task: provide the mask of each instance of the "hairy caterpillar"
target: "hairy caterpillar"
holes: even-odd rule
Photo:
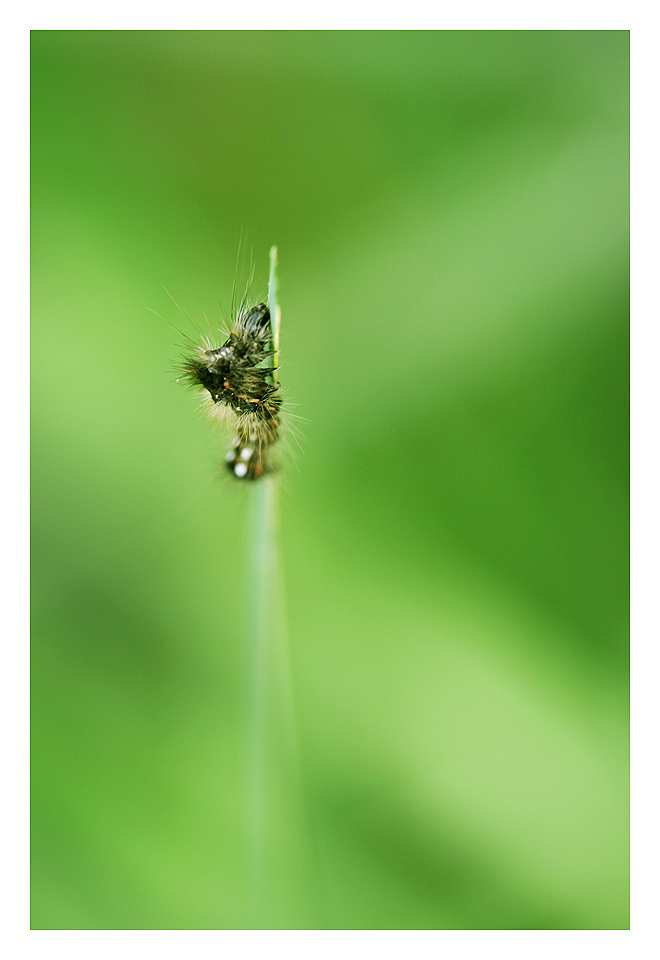
[[[204,336],[192,355],[184,356],[179,365],[183,379],[208,391],[208,413],[210,418],[235,415],[235,435],[232,447],[226,457],[226,465],[235,477],[255,480],[273,469],[269,452],[279,438],[282,401],[280,395],[269,307],[263,303],[248,307],[245,297],[235,314],[226,341],[220,346]],[[264,364],[272,357],[271,365]]]

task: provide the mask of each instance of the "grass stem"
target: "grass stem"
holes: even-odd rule
[[[248,806],[253,914],[253,927],[267,929],[283,912],[277,901],[291,884],[307,887],[303,874],[308,871],[307,832],[303,810],[282,563],[279,545],[279,479],[276,472],[262,477],[250,487],[251,500],[248,533],[249,564],[248,568],[250,647],[248,712],[249,750]],[[270,250],[270,269],[268,299],[273,337],[275,380],[278,360],[281,313],[277,297],[277,248]],[[292,924],[299,925],[299,918],[292,918]]]

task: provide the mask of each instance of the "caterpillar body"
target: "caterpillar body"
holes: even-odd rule
[[[235,438],[226,458],[227,468],[239,479],[256,480],[273,469],[270,453],[273,446],[279,438],[282,402],[279,391],[269,307],[264,303],[248,307],[244,301],[238,309],[227,339],[219,346],[205,338],[192,355],[184,357],[180,364],[183,379],[208,391],[207,405],[210,419],[235,414]]]

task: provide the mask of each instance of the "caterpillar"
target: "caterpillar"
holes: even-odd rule
[[[184,356],[179,365],[183,380],[208,391],[208,415],[212,419],[234,414],[236,419],[233,444],[226,456],[226,465],[237,479],[256,480],[273,469],[270,453],[273,446],[279,438],[282,401],[279,392],[270,311],[265,302],[249,307],[244,299],[237,311],[225,342],[219,345],[204,337],[192,355]]]

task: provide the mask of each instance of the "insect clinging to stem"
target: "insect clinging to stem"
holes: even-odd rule
[[[232,296],[231,321],[227,338],[221,345],[206,336],[193,352],[183,357],[179,364],[183,380],[194,386],[200,386],[208,392],[206,403],[210,420],[235,415],[235,434],[232,446],[226,457],[227,466],[234,476],[240,479],[256,480],[273,469],[270,451],[279,438],[282,400],[279,391],[280,385],[277,379],[277,350],[269,308],[263,301],[251,306],[248,301],[249,283],[239,307],[234,312],[234,292]]]

